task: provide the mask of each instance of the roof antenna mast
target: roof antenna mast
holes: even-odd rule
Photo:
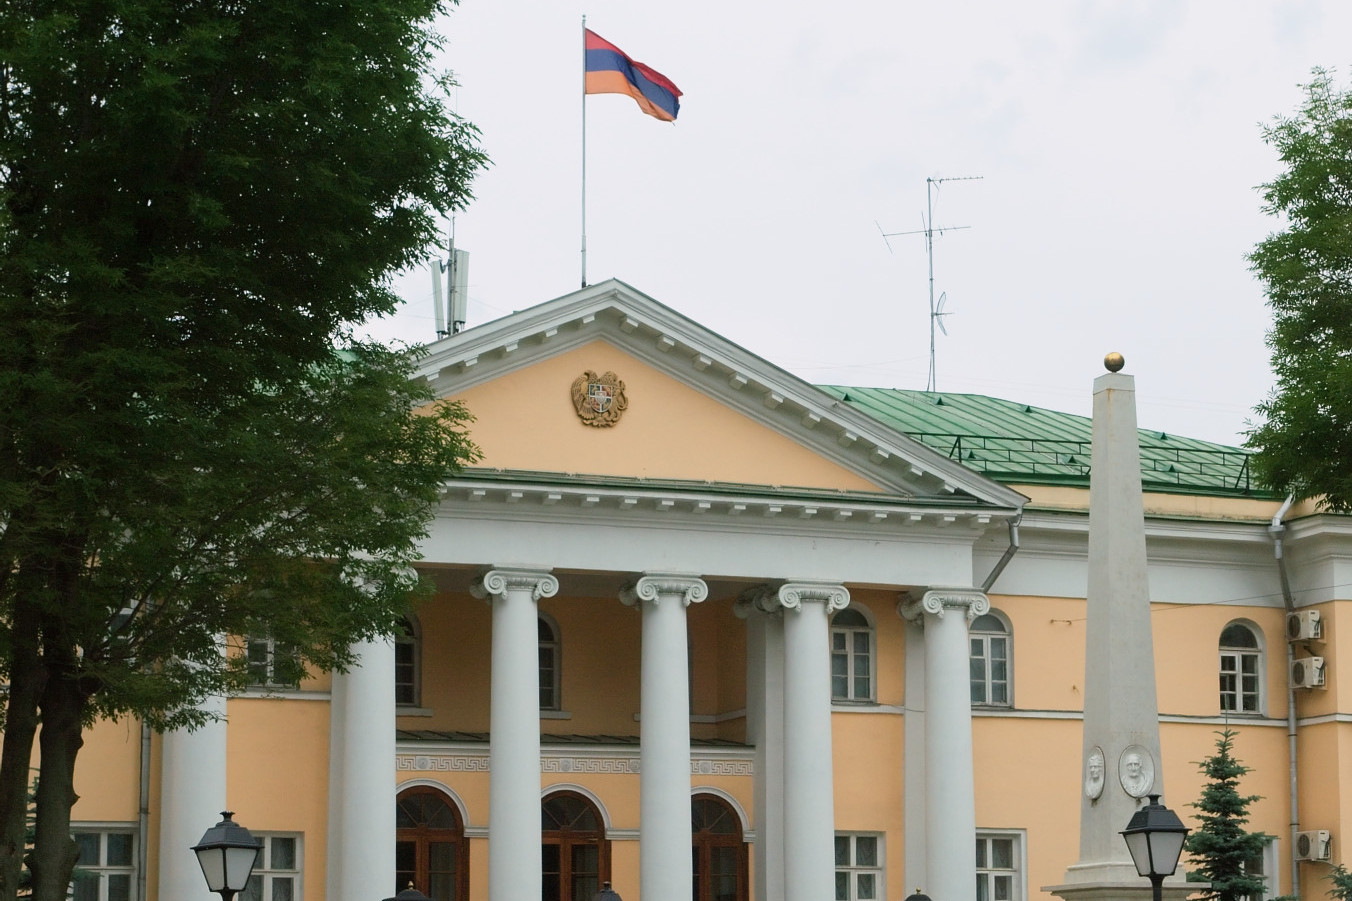
[[[981,180],[983,176],[964,176],[962,177],[926,178],[927,190],[927,212],[922,218],[923,229],[891,233],[882,232],[881,226],[878,226],[890,253],[891,246],[887,239],[894,236],[921,234],[925,236],[928,266],[930,339],[930,357],[926,392],[937,391],[936,366],[936,327],[947,336],[947,331],[941,319],[950,312],[943,310],[947,299],[946,292],[940,294],[936,302],[934,281],[933,238],[947,231],[966,229],[971,226],[958,226],[934,227],[933,222],[933,194],[942,183],[953,181]]]

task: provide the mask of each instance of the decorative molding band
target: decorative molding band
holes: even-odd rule
[[[532,602],[537,602],[543,597],[553,597],[559,589],[558,580],[546,569],[508,568],[494,568],[485,572],[477,583],[471,587],[471,593],[476,597],[483,599],[500,599],[514,591],[530,591]]]
[[[684,607],[706,600],[708,594],[708,585],[697,576],[686,574],[660,573],[647,573],[621,591],[621,601],[628,606],[633,606],[645,601],[655,605],[666,599],[678,599]]]
[[[571,754],[567,755],[547,754],[541,757],[541,773],[628,775],[640,773],[640,762],[636,752],[622,756]],[[489,756],[485,751],[436,752],[425,754],[413,754],[401,753],[396,755],[396,771],[470,773],[489,773]],[[697,751],[692,754],[689,773],[693,776],[754,776],[754,762],[751,758],[736,758],[701,754]]]
[[[969,588],[938,588],[925,590],[923,593],[913,592],[898,602],[897,613],[905,619],[915,622],[923,622],[924,614],[931,614],[937,619],[943,619],[946,610],[962,610],[969,624],[977,617],[990,611],[990,603],[988,597],[978,590]]]

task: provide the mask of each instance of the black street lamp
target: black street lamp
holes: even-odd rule
[[[406,888],[398,892],[395,896],[383,900],[385,901],[432,901],[427,896],[415,888],[411,881]]]
[[[923,893],[921,889],[917,887],[914,893],[906,897],[905,901],[931,901],[931,899],[928,895]]]
[[[1148,795],[1149,803],[1135,812],[1122,834],[1139,875],[1151,879],[1154,901],[1161,901],[1163,879],[1175,872],[1188,830],[1172,810],[1159,803],[1159,795]]]
[[[221,822],[207,830],[194,849],[210,890],[221,895],[223,901],[232,901],[235,895],[246,887],[262,846],[260,841],[252,836],[246,828],[232,820],[233,812],[225,811]]]
[[[622,901],[621,896],[611,888],[611,882],[604,882],[601,889],[595,897],[594,901]]]

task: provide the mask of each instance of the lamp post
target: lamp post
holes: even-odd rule
[[[427,896],[415,888],[411,881],[406,888],[398,892],[395,896],[383,900],[385,901],[432,901]]]
[[[1148,795],[1149,803],[1134,813],[1126,829],[1121,832],[1139,875],[1151,880],[1154,901],[1161,901],[1163,879],[1175,872],[1188,830],[1172,810],[1159,803],[1159,795]]]
[[[210,890],[221,895],[223,901],[232,901],[235,895],[246,887],[261,848],[261,842],[253,837],[246,828],[232,820],[233,812],[223,811],[221,822],[208,829],[197,845],[193,847]]]
[[[622,901],[621,896],[611,888],[611,882],[604,882],[601,889],[595,897],[594,901]]]

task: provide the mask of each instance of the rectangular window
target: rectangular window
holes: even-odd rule
[[[247,638],[246,644],[249,685],[264,688],[297,688],[299,684],[300,666],[294,649],[284,643],[268,638]]]
[[[301,836],[297,834],[266,834],[252,833],[264,843],[256,864],[246,888],[238,895],[239,901],[301,901]]]
[[[971,692],[970,699],[972,704],[1006,706],[1010,704],[1009,683],[1009,639],[1005,636],[976,634],[970,637],[970,674]]]
[[[78,847],[78,856],[71,886],[71,898],[75,901],[131,901],[136,874],[135,863],[135,833],[131,828],[77,829],[71,833]]]
[[[1021,901],[1024,895],[1022,880],[1022,834],[1015,832],[979,833],[976,842],[976,901]]]
[[[835,837],[835,901],[883,901],[885,888],[883,861],[884,840],[882,835],[837,833]]]
[[[1220,698],[1222,711],[1231,712],[1260,713],[1259,668],[1259,655],[1253,652],[1225,651],[1220,654]]]
[[[1271,898],[1277,894],[1277,875],[1279,871],[1279,862],[1277,840],[1271,837],[1265,844],[1262,853],[1258,856],[1246,862],[1245,869],[1247,874],[1261,878],[1265,884],[1264,891],[1251,895],[1245,896],[1245,901],[1262,901],[1266,898]]]

